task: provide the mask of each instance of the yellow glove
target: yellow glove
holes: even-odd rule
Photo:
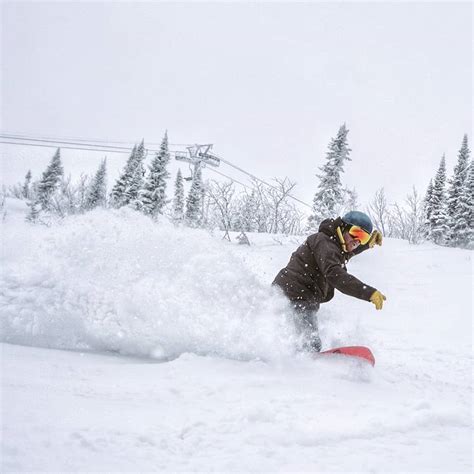
[[[370,302],[372,302],[375,306],[377,310],[381,310],[383,305],[383,303],[386,299],[386,298],[382,293],[377,290],[372,294],[372,296],[370,298]]]
[[[374,230],[371,235],[368,243],[369,247],[369,248],[373,248],[376,244],[377,245],[381,246],[382,244],[383,237],[381,232],[377,230]]]

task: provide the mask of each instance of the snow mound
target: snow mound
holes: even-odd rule
[[[246,360],[255,358],[272,359],[294,352],[296,338],[293,325],[289,322],[287,301],[267,285],[260,282],[245,263],[234,254],[231,246],[200,230],[177,228],[164,219],[157,223],[129,209],[111,211],[99,210],[80,216],[71,217],[49,227],[32,225],[16,220],[3,222],[2,239],[0,313],[1,341],[32,346],[77,350],[114,351],[124,354],[169,359],[186,352],[216,355]]]

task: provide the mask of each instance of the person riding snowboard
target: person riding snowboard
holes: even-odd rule
[[[321,341],[319,336],[316,315],[321,303],[329,302],[333,297],[335,289],[354,297],[373,303],[377,310],[381,309],[386,298],[380,291],[366,284],[347,272],[346,265],[350,258],[376,245],[382,245],[382,235],[380,231],[374,230],[371,220],[364,212],[352,211],[335,219],[327,219],[321,222],[318,232],[307,237],[306,241],[293,253],[286,267],[280,270],[272,284],[279,287],[290,301],[296,313],[299,317],[297,322],[301,330],[306,334],[308,339],[305,343],[305,349],[317,352],[321,351]]]

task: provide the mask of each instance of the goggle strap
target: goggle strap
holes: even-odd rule
[[[347,253],[347,249],[345,241],[343,237],[342,231],[340,227],[338,226],[336,229],[336,233],[340,241],[343,251]]]

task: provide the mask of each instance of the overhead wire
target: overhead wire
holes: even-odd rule
[[[252,188],[249,186],[219,171],[213,168],[207,167],[206,169],[222,176],[242,186],[247,189],[251,190]]]
[[[74,146],[76,147],[65,146],[61,145],[60,148],[63,149],[68,149],[86,151],[93,151],[97,152],[102,151],[106,152],[108,151],[114,153],[129,153],[129,151],[116,151],[94,148],[85,148]],[[58,148],[58,145],[49,145],[36,143],[34,144],[28,143],[14,142],[2,140],[0,138],[0,144],[8,144],[26,146],[44,147],[49,148]]]
[[[77,141],[67,141],[59,139],[35,138],[24,137],[18,138],[14,135],[9,135],[0,133],[0,140],[3,139],[14,140],[19,141],[19,144],[26,145],[34,146],[37,142],[46,143],[57,144],[55,145],[50,145],[50,147],[56,147],[60,144],[62,149],[64,147],[61,145],[73,145],[95,147],[90,151],[108,151],[114,153],[129,153],[133,147],[126,147],[114,145],[114,146],[102,144],[98,144],[88,143]],[[146,148],[150,151],[154,152],[158,152],[160,150],[148,148]],[[27,142],[36,142],[34,143],[24,143]],[[173,146],[178,146],[176,145],[170,145]]]
[[[0,135],[8,135],[15,136],[19,138],[28,138],[32,136],[38,138],[50,140],[55,141],[68,141],[70,140],[86,142],[93,142],[101,144],[107,143],[111,143],[129,145],[131,144],[132,146],[137,142],[133,141],[113,140],[107,140],[92,138],[68,137],[54,137],[41,134],[32,133],[28,134],[0,130]],[[185,147],[192,146],[192,144],[177,144],[171,143],[168,145],[179,147]],[[148,144],[153,145],[159,145],[162,143],[154,142],[147,142]]]
[[[230,166],[247,175],[253,179],[260,182],[265,185],[277,191],[281,191],[280,189],[273,185],[257,177],[237,166],[228,161],[216,154],[212,154],[215,156],[224,163]],[[286,196],[310,208],[312,208],[312,206],[289,194]]]

